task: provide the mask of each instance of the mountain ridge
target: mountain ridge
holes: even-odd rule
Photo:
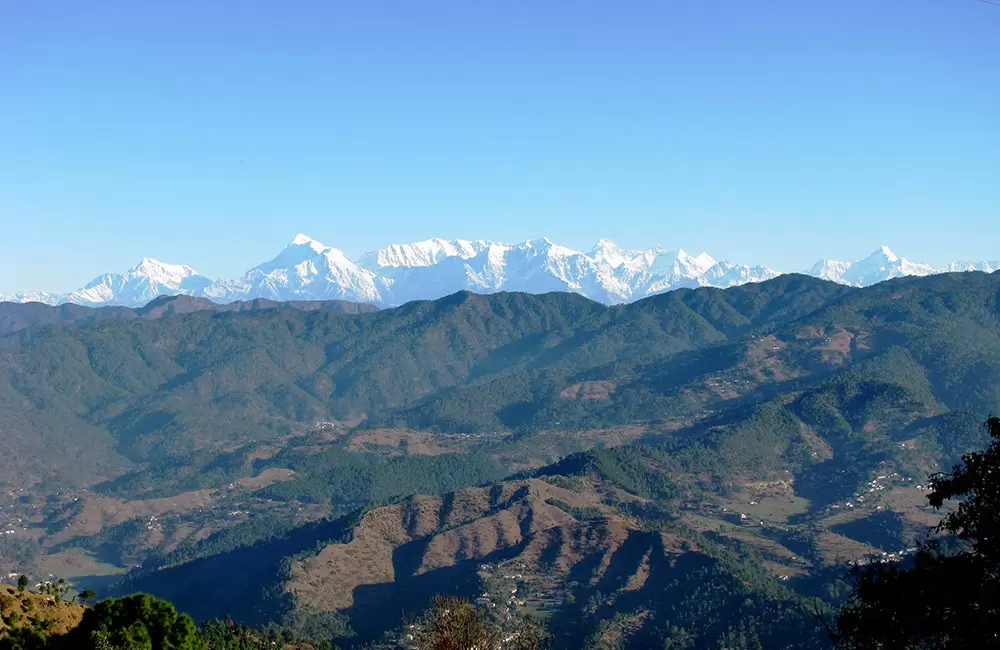
[[[392,244],[352,259],[340,250],[300,233],[273,259],[257,265],[239,277],[212,281],[189,266],[163,263],[148,257],[123,273],[106,273],[77,290],[63,295],[37,291],[0,296],[0,302],[139,307],[161,295],[190,295],[223,304],[258,299],[278,301],[344,300],[389,307],[416,300],[433,300],[461,290],[483,293],[518,291],[537,294],[552,291],[575,292],[605,304],[627,303],[667,291],[704,286],[723,288],[767,280],[786,273],[761,265],[738,264],[727,260],[717,260],[705,252],[693,256],[683,249],[669,250],[659,247],[642,250],[621,249],[609,239],[600,239],[587,254],[558,244],[544,237],[514,245],[483,240],[449,240],[434,238],[409,244]],[[942,267],[910,262],[883,245],[868,256],[857,261],[819,260],[805,274],[857,288],[894,278],[951,272],[1000,270],[1000,261],[954,261]]]
[[[288,308],[303,311],[324,310],[337,313],[352,314],[376,311],[377,307],[360,303],[333,300],[323,301],[274,301],[261,298],[227,303],[217,303],[206,298],[182,295],[161,295],[139,307],[111,306],[92,307],[68,303],[55,306],[35,301],[23,303],[0,302],[0,336],[30,327],[74,323],[80,325],[138,319],[154,319],[169,315],[188,314],[200,311],[210,311],[218,313]]]
[[[647,648],[681,628],[698,631],[706,647],[812,648],[784,613],[802,611],[801,598],[825,593],[827,577],[843,574],[843,561],[880,551],[902,557],[910,539],[934,524],[921,482],[983,444],[979,424],[1000,406],[1000,274],[955,273],[897,279],[860,289],[797,274],[723,290],[707,287],[667,292],[625,305],[606,306],[577,294],[460,293],[357,315],[284,308],[215,313],[202,309],[169,317],[34,327],[0,337],[1,482],[39,497],[11,502],[4,515],[33,519],[6,547],[44,576],[70,557],[100,560],[131,571],[122,588],[165,596],[199,619],[232,614],[251,624],[277,622],[354,647],[398,625],[397,609],[417,611],[441,590],[548,617],[559,648],[598,648],[624,634],[629,649]],[[726,642],[744,632],[726,623],[751,617],[759,646]],[[160,298],[147,309],[166,315],[171,304],[198,307],[201,298]],[[712,612],[705,611],[705,584],[711,584]]]
[[[666,419],[689,423],[732,399],[758,399],[794,381],[818,378],[843,365],[905,348],[917,362],[887,357],[890,367],[913,366],[912,377],[928,376],[939,400],[950,407],[988,413],[1000,404],[989,368],[1000,367],[1000,357],[980,355],[976,366],[963,352],[972,339],[992,356],[1000,344],[996,337],[998,276],[973,273],[896,280],[861,290],[799,275],[723,290],[708,288],[675,291],[626,305],[607,307],[576,294],[467,293],[359,315],[289,309],[215,314],[206,310],[170,318],[30,328],[0,338],[0,405],[6,438],[19,461],[6,469],[14,481],[55,476],[51,463],[28,452],[39,431],[56,438],[73,429],[73,440],[115,467],[100,469],[96,462],[73,465],[83,482],[120,476],[131,466],[220,449],[235,440],[247,444],[289,433],[319,421],[453,433],[482,433],[559,428],[593,429]],[[941,368],[940,355],[947,353],[951,361]]]

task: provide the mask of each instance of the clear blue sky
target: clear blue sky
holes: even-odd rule
[[[208,276],[235,275],[272,256],[299,230],[355,256],[380,245],[437,236],[519,241],[542,236],[586,250],[602,235],[632,248],[657,244],[796,271],[822,256],[857,259],[884,242],[909,259],[939,264],[953,258],[1000,258],[1000,8],[977,0],[718,0],[266,1],[0,0],[0,291],[74,289],[104,270],[124,270],[144,256],[193,265]]]

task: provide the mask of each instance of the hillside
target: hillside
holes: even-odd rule
[[[77,328],[31,328],[0,340],[0,411],[15,462],[0,472],[0,479],[30,483],[48,477],[67,480],[70,470],[51,471],[37,454],[17,454],[18,444],[31,445],[38,431],[64,432],[72,428],[96,472],[80,471],[74,482],[80,486],[139,462],[178,460],[191,449],[212,451],[292,433],[319,420],[349,425],[395,418],[396,413],[466,389],[475,393],[474,422],[451,422],[445,413],[433,414],[435,427],[461,431],[516,427],[525,422],[518,404],[532,399],[536,392],[564,389],[563,380],[619,359],[654,359],[723,342],[752,328],[803,314],[848,290],[838,285],[791,277],[728,292],[672,294],[627,307],[607,308],[574,295],[460,294],[431,303],[412,303],[398,309],[347,317],[325,311],[261,311],[217,314],[202,311],[176,318],[96,324]],[[500,395],[482,395],[496,387]]]
[[[62,635],[79,624],[85,609],[82,605],[50,595],[27,590],[20,591],[9,585],[0,585],[0,640],[9,633],[21,630],[38,630],[54,635]]]
[[[915,440],[897,448],[870,431],[866,441],[819,437],[791,404],[770,403],[675,438],[651,438],[635,444],[574,454],[555,464],[500,482],[436,495],[418,495],[301,528],[233,550],[135,572],[120,591],[145,590],[173,600],[200,619],[236,612],[253,624],[275,619],[309,634],[351,645],[381,637],[427,606],[434,594],[449,593],[473,598],[481,606],[541,619],[555,636],[555,648],[645,648],[669,638],[699,647],[824,648],[826,631],[807,611],[806,600],[817,595],[834,605],[844,592],[845,563],[876,554],[904,557],[940,516],[927,507],[919,472],[907,464],[916,448],[937,443],[945,454],[983,446],[981,422],[955,414],[932,418],[916,427],[900,424]],[[856,411],[841,406],[836,411],[849,417]]]
[[[233,302],[222,304],[205,299],[183,295],[173,296],[163,295],[139,307],[133,308],[120,306],[90,307],[69,303],[53,306],[37,302],[0,302],[0,336],[30,327],[68,323],[85,324],[133,320],[139,318],[154,319],[167,315],[186,314],[198,311],[227,312],[255,311],[265,309],[292,309],[311,311],[320,309],[342,314],[366,313],[377,309],[371,305],[336,300],[279,302],[263,299]]]
[[[232,614],[253,625],[279,619],[321,636],[373,638],[399,621],[380,614],[379,600],[390,596],[418,611],[442,585],[475,595],[486,580],[479,567],[500,558],[546,568],[531,585],[552,600],[571,595],[578,608],[531,606],[567,634],[630,634],[636,648],[651,630],[645,618],[670,619],[690,606],[686,594],[668,617],[654,601],[635,603],[624,587],[639,574],[624,573],[616,590],[580,579],[601,567],[596,547],[631,548],[634,536],[679,535],[691,545],[680,554],[698,565],[710,556],[726,575],[750,575],[751,590],[792,589],[778,599],[839,593],[830,578],[845,561],[904,550],[936,521],[924,502],[923,479],[984,444],[979,425],[1000,403],[1000,274],[967,273],[900,279],[860,290],[797,275],[730,289],[682,290],[611,308],[571,294],[463,294],[371,313],[342,314],[326,308],[177,313],[161,318],[29,327],[0,338],[0,436],[6,460],[0,478],[7,483],[0,520],[16,533],[0,539],[0,556],[14,567],[108,584],[96,574],[133,572],[126,585],[165,595],[201,619]],[[672,563],[675,544],[660,536],[648,561]],[[365,565],[351,555],[362,541],[372,561]],[[717,639],[745,633],[719,628]],[[760,621],[782,620],[769,608]],[[639,562],[634,572],[659,572]]]
[[[124,584],[123,590],[144,589],[177,601],[201,617],[215,616],[230,607],[277,616],[310,633],[336,636],[341,643],[352,644],[375,638],[403,623],[406,614],[422,610],[436,593],[454,593],[475,599],[481,606],[541,617],[556,635],[556,648],[598,647],[614,637],[630,648],[640,648],[688,628],[701,648],[743,633],[746,616],[761,621],[752,634],[768,648],[816,647],[823,630],[800,609],[800,596],[781,586],[764,570],[743,564],[733,554],[695,532],[638,515],[652,503],[599,478],[590,476],[573,481],[566,477],[510,481],[479,488],[464,489],[438,497],[415,496],[344,520],[339,536],[295,554],[270,572],[260,596],[237,585],[242,601],[186,598],[187,593],[216,594],[233,566],[233,558],[223,556],[154,573]],[[274,541],[241,554],[240,563],[249,567],[274,553]]]
[[[61,582],[56,590],[50,585],[39,585],[40,591],[22,590],[6,585],[0,586],[0,648],[15,650],[78,650],[82,649],[183,647],[210,650],[232,649],[237,650],[329,650],[329,643],[310,641],[291,631],[273,626],[266,629],[256,629],[237,624],[230,620],[207,622],[197,629],[190,618],[179,614],[172,604],[140,593],[120,599],[105,600],[93,606],[85,606],[68,597],[65,586]]]
[[[902,357],[885,355],[900,347],[909,353],[906,381],[921,383],[940,409],[960,408],[986,414],[1000,405],[996,379],[1000,370],[1000,336],[997,332],[997,294],[1000,276],[971,273],[892,281],[859,291],[801,276],[784,276],[769,282],[726,290],[702,289],[669,293],[630,305],[608,308],[573,295],[463,294],[374,313],[346,316],[326,311],[269,310],[220,314],[202,311],[167,319],[104,323],[72,328],[31,328],[0,339],[0,411],[8,464],[0,470],[0,480],[30,484],[45,479],[81,486],[134,469],[187,467],[201,459],[308,430],[319,420],[341,427],[396,427],[457,433],[533,432],[563,428],[583,430],[645,422],[675,428],[742,402],[758,400],[823,379],[861,361],[885,358],[890,366]],[[66,445],[67,454],[40,453]]]

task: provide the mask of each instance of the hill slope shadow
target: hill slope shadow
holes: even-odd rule
[[[281,537],[260,542],[251,546],[130,577],[115,587],[110,595],[144,592],[172,601],[183,611],[200,621],[229,616],[240,622],[256,625],[278,620],[290,610],[291,604],[280,585],[285,564],[291,556],[315,550],[329,543],[346,540],[361,514],[353,514],[333,520],[325,520],[300,527]]]

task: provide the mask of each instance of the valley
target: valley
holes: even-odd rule
[[[806,609],[835,607],[847,593],[843,577],[850,565],[870,557],[905,558],[942,515],[926,505],[927,477],[988,443],[981,424],[1000,404],[1000,275],[970,272],[898,279],[859,289],[796,274],[726,289],[685,289],[610,308],[574,294],[458,294],[381,310],[318,304],[308,308],[262,303],[226,310],[181,303],[148,316],[91,310],[85,317],[38,317],[38,306],[4,304],[11,326],[0,340],[0,430],[3,447],[0,558],[4,574],[61,577],[105,595],[149,591],[202,621],[230,616],[249,624],[279,623],[347,647],[386,639],[439,593],[461,594],[491,610],[544,622],[557,648],[646,647],[653,639],[686,638],[697,648],[753,637],[768,648],[818,648],[826,632]]]

